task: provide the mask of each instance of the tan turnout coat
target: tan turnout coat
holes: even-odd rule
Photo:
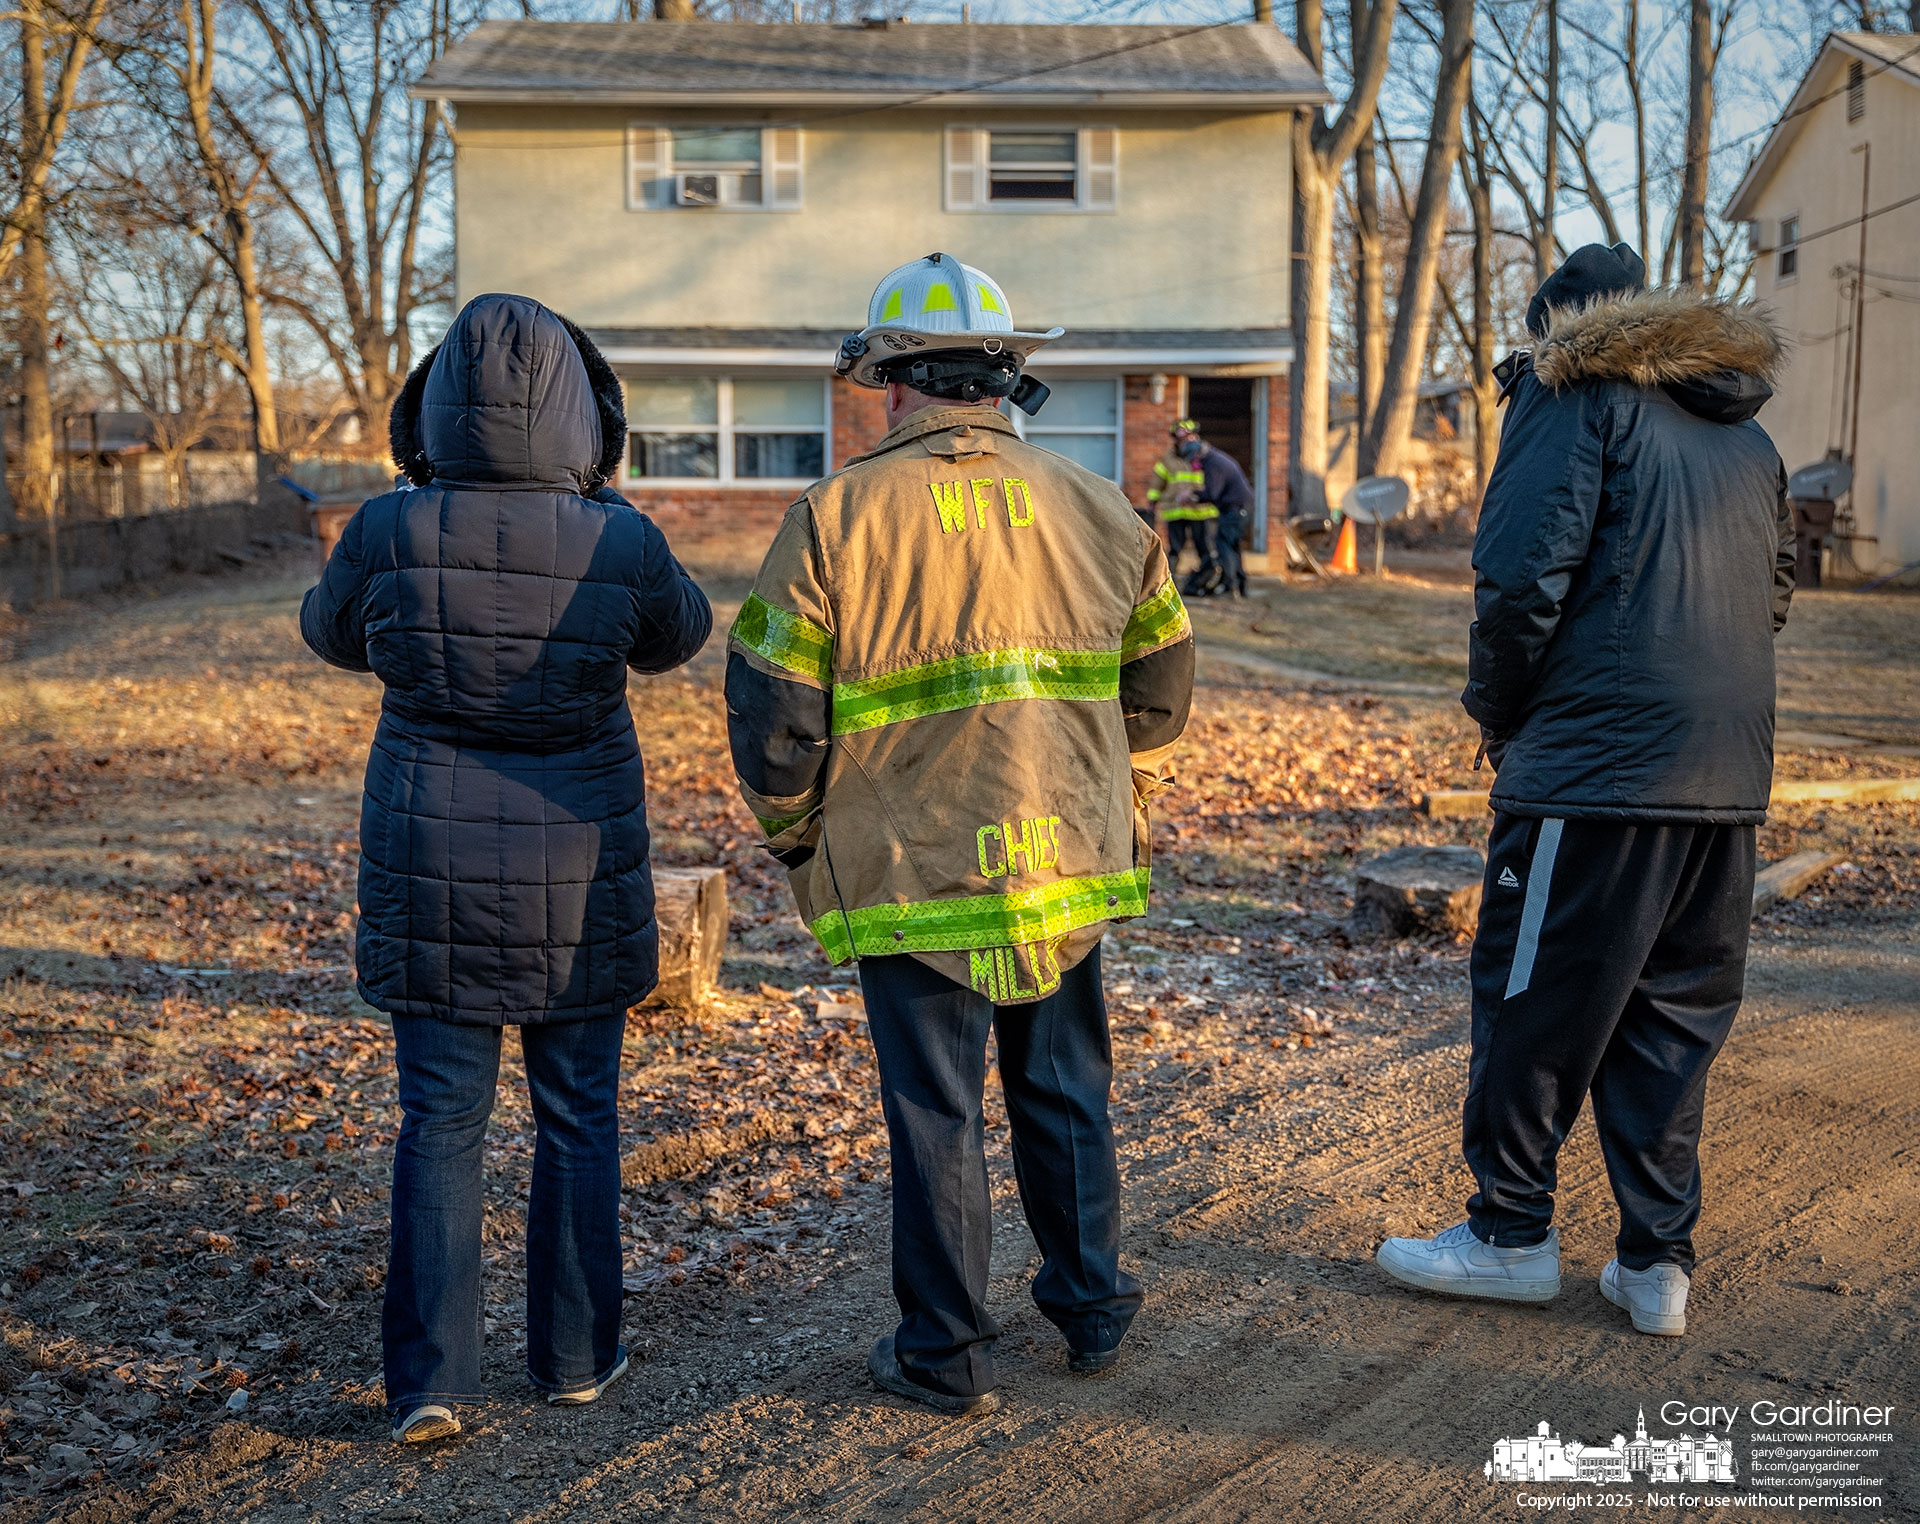
[[[832,720],[818,779],[802,793],[772,797],[741,785],[773,848],[788,859],[799,911],[833,961],[909,952],[1003,1004],[1040,998],[1097,942],[1107,922],[1145,913],[1150,865],[1145,800],[1161,781],[1160,764],[1184,720],[1191,679],[1191,633],[1160,543],[1113,484],[1018,436],[1003,415],[982,406],[927,409],[902,422],[873,450],[812,487],[788,512],[730,636],[729,655],[774,680],[822,690]],[[1130,756],[1129,735],[1153,743]]]

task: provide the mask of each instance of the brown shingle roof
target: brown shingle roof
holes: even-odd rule
[[[499,21],[483,23],[434,63],[412,89],[414,96],[462,101],[594,100],[625,104],[846,104],[849,97],[877,105],[921,102],[951,105],[962,96],[986,104],[1109,104],[1157,107],[1216,105],[1240,109],[1276,109],[1330,99],[1322,81],[1291,42],[1271,25],[1150,26],[893,23],[886,25]]]

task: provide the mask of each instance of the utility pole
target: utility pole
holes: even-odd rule
[[[1854,334],[1853,344],[1850,409],[1850,434],[1847,459],[1858,483],[1857,453],[1859,433],[1859,408],[1862,378],[1862,355],[1863,351],[1871,154],[1870,143],[1862,143],[1854,150],[1863,154],[1862,195],[1857,267],[1855,275]],[[1853,491],[1849,489],[1849,514],[1852,506]]]
[[[1713,78],[1712,13],[1710,0],[1691,0],[1688,75],[1688,110],[1684,141],[1685,159],[1679,212],[1680,284],[1699,288],[1704,281],[1706,203],[1713,107]]]

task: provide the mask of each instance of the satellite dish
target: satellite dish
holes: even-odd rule
[[[1851,486],[1852,472],[1848,462],[1838,458],[1829,458],[1800,468],[1791,474],[1788,485],[1789,496],[1795,499],[1834,502],[1846,494]]]
[[[1381,524],[1398,516],[1405,511],[1410,500],[1410,486],[1404,479],[1397,476],[1369,476],[1358,479],[1342,498],[1341,512],[1360,523]]]

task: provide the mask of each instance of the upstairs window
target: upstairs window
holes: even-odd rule
[[[631,123],[627,130],[627,204],[630,209],[799,209],[802,199],[801,129],[715,124],[677,125]]]
[[[1114,128],[1006,127],[949,126],[944,135],[945,206],[948,211],[1112,211],[1117,203],[1117,132]]]
[[[1779,242],[1777,252],[1776,283],[1791,282],[1797,275],[1797,250],[1799,218],[1795,216],[1780,220],[1779,226]]]
[[[826,473],[828,386],[823,380],[745,379],[690,377],[637,379],[626,382],[629,433],[626,475],[628,480],[728,483],[760,482],[809,483]]]
[[[1851,123],[1863,118],[1865,108],[1864,85],[1864,67],[1862,61],[1854,60],[1849,63],[1847,82],[1847,120]]]

